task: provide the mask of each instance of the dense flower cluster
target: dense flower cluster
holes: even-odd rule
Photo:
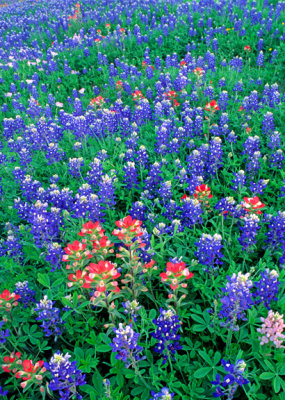
[[[285,327],[283,316],[276,312],[275,313],[270,309],[266,318],[261,317],[262,327],[256,330],[262,335],[260,338],[260,344],[263,345],[272,342],[276,348],[280,348],[285,346],[282,345],[283,340],[285,339],[285,335],[282,333]]]
[[[36,321],[41,321],[42,323],[41,327],[43,328],[46,337],[55,336],[55,341],[58,336],[62,334],[64,322],[61,318],[60,314],[60,310],[54,306],[54,302],[48,299],[46,294],[43,299],[36,305],[34,311],[38,312],[38,317],[36,317]]]
[[[215,381],[211,382],[212,384],[216,386],[216,390],[213,394],[213,397],[218,398],[226,395],[228,400],[232,400],[236,391],[237,391],[238,387],[250,383],[243,375],[245,371],[246,367],[246,363],[242,360],[238,360],[235,364],[232,364],[228,361],[222,360],[221,363],[225,370],[226,374],[222,381],[220,374],[217,374]]]
[[[223,263],[221,259],[223,258],[223,254],[221,253],[221,249],[223,248],[221,235],[215,234],[212,236],[208,234],[203,234],[199,241],[200,242],[195,243],[199,250],[194,254],[197,256],[199,263],[205,266],[204,270],[207,272],[211,272],[217,269],[219,265]]]
[[[79,394],[77,390],[77,386],[81,386],[86,384],[85,377],[80,370],[77,369],[76,365],[76,361],[71,361],[69,360],[71,356],[67,353],[64,355],[57,351],[52,357],[49,362],[44,364],[46,368],[52,375],[52,379],[49,384],[49,389],[53,391],[58,391],[60,396],[60,400],[67,400],[71,398],[71,396],[75,396],[76,399],[81,400],[83,397]]]
[[[130,366],[134,367],[138,361],[143,359],[140,354],[144,348],[138,345],[138,340],[141,334],[134,332],[131,325],[126,325],[125,327],[120,323],[118,328],[114,328],[115,337],[110,345],[112,347],[112,351],[117,353],[116,355],[116,359],[124,361],[127,369]]]
[[[180,324],[179,317],[170,309],[164,311],[161,307],[160,312],[160,316],[156,319],[153,320],[154,325],[156,325],[156,331],[151,334],[158,342],[154,348],[154,351],[161,355],[163,359],[163,364],[165,364],[169,357],[175,360],[176,351],[182,349],[182,347],[179,343],[180,335],[176,334],[180,328]]]
[[[253,300],[251,290],[253,284],[250,279],[250,273],[244,274],[240,272],[237,274],[233,273],[232,277],[227,277],[228,281],[226,287],[221,289],[225,294],[221,299],[222,307],[219,313],[219,317],[222,319],[226,319],[225,323],[221,322],[221,326],[229,326],[230,329],[234,330],[238,330],[239,328],[237,324],[238,320],[246,320],[245,311],[253,306]]]
[[[270,304],[272,300],[277,301],[277,296],[280,283],[278,280],[279,275],[276,270],[271,270],[271,272],[268,268],[263,272],[262,270],[260,273],[261,277],[259,281],[254,283],[256,290],[254,294],[255,303],[258,304],[263,303],[265,307],[269,310],[270,308]]]
[[[35,294],[35,291],[29,288],[29,284],[28,281],[23,281],[25,282],[17,282],[16,285],[15,294],[20,296],[19,301],[19,303],[23,304],[25,308],[31,303],[35,302],[35,297],[34,299]]]

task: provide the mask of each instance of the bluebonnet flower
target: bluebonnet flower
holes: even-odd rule
[[[233,173],[234,177],[235,178],[231,181],[233,184],[234,185],[230,187],[235,191],[237,191],[244,187],[246,183],[246,176],[244,171],[242,170],[241,170],[236,173]]]
[[[28,285],[28,281],[23,281],[25,282],[17,282],[15,286],[16,286],[15,293],[18,295],[20,295],[20,297],[18,301],[23,304],[25,308],[31,303],[35,302],[35,297],[34,299],[35,291],[30,289]]]
[[[37,304],[34,310],[40,314],[36,318],[37,321],[42,321],[42,325],[40,325],[43,329],[46,337],[54,335],[56,340],[58,336],[62,334],[63,328],[63,324],[65,323],[61,318],[59,309],[53,306],[55,302],[53,302],[45,295],[43,299]]]
[[[137,175],[137,171],[135,165],[135,163],[130,161],[127,161],[126,165],[123,166],[124,175],[124,179],[123,182],[125,183],[128,190],[131,190],[132,188],[137,189],[138,187]]]
[[[98,183],[99,191],[98,190],[98,195],[100,199],[100,203],[106,207],[112,207],[116,205],[115,187],[115,183],[117,180],[117,178],[114,171],[110,170],[110,175],[106,174],[101,176],[101,179]]]
[[[278,248],[280,244],[281,244],[285,243],[285,212],[282,212],[280,210],[276,216],[269,215],[265,215],[265,220],[268,224],[268,230],[266,234],[267,238],[265,241],[274,250]]]
[[[64,255],[64,251],[60,245],[60,244],[56,242],[51,242],[53,243],[49,243],[47,249],[47,253],[45,259],[48,262],[52,265],[51,272],[53,272],[58,268],[59,270],[61,266],[62,256]]]
[[[279,148],[281,143],[280,134],[278,131],[275,131],[269,136],[268,141],[268,147],[272,149]]]
[[[138,314],[138,312],[142,307],[138,302],[137,300],[129,301],[129,300],[127,301],[122,303],[122,305],[124,308],[124,313],[126,314],[130,314],[131,318],[136,322]]]
[[[49,143],[45,156],[48,161],[48,165],[61,161],[65,156],[65,154],[62,149],[60,149],[57,143]]]
[[[253,157],[247,162],[246,166],[246,170],[250,173],[248,174],[252,177],[257,174],[260,168],[261,164],[260,157],[261,159],[261,154],[259,151],[255,151],[251,157]],[[273,164],[273,161],[272,162]]]
[[[257,57],[256,61],[256,65],[259,67],[264,65],[264,56],[263,51],[260,51]]]
[[[210,176],[214,176],[218,173],[218,169],[222,167],[222,158],[223,154],[222,147],[222,140],[218,137],[214,137],[210,142],[208,159],[206,165],[207,172]]]
[[[267,112],[264,116],[262,123],[262,130],[265,135],[268,135],[274,131],[275,125],[274,127],[274,122],[273,113],[271,112]]]
[[[221,376],[217,373],[215,381],[210,382],[217,387],[215,393],[213,393],[213,397],[217,398],[223,396],[227,396],[226,400],[232,400],[239,386],[241,386],[249,383],[249,381],[243,377],[246,366],[245,362],[243,360],[239,360],[234,364],[230,364],[230,362],[222,359],[221,363],[227,373],[221,381]]]
[[[276,167],[275,168],[281,169],[283,168],[284,160],[284,156],[283,151],[282,149],[278,149],[275,153],[271,154],[269,158],[269,167],[272,168]]]
[[[84,399],[77,391],[77,386],[81,386],[86,384],[85,377],[80,370],[77,369],[76,365],[76,361],[69,361],[71,356],[67,353],[63,356],[59,351],[53,355],[49,362],[44,364],[45,368],[52,373],[52,379],[49,384],[49,389],[53,391],[58,391],[60,396],[60,400],[68,400],[75,395],[75,398],[79,400]]]
[[[84,165],[84,161],[82,157],[78,158],[69,158],[68,166],[68,170],[70,174],[74,177],[80,177],[81,173],[81,167],[85,166]]]
[[[203,210],[199,200],[195,199],[186,198],[185,200],[184,198],[181,208],[181,222],[184,227],[186,227],[190,228],[194,225],[198,223],[202,223],[202,218]]]
[[[19,262],[23,260],[24,254],[22,250],[23,246],[21,242],[22,238],[22,236],[19,227],[15,226],[8,222],[8,223],[5,224],[5,229],[7,232],[7,238],[1,243],[0,241],[0,251],[3,255],[7,255],[12,258],[15,262]]]
[[[99,182],[103,173],[103,166],[100,159],[98,158],[94,158],[93,162],[90,163],[90,171],[88,171],[86,180],[91,186],[95,187]]]
[[[130,366],[135,366],[137,361],[141,360],[145,357],[141,357],[140,354],[142,352],[143,348],[137,344],[140,334],[134,332],[131,325],[127,325],[124,327],[121,322],[118,329],[114,326],[114,332],[116,335],[113,341],[110,345],[112,347],[112,351],[117,353],[116,355],[116,359],[124,361],[127,369]]]
[[[129,214],[133,217],[131,218],[137,219],[141,221],[145,221],[146,219],[146,215],[147,207],[140,201],[138,201],[134,203],[129,211]]]
[[[159,184],[163,179],[161,176],[162,173],[161,168],[161,163],[156,162],[152,165],[147,178],[146,177],[145,188],[146,190],[150,190],[149,191],[152,196],[156,191]]]
[[[263,194],[264,191],[268,184],[269,180],[265,180],[261,179],[256,183],[252,182],[250,182],[249,190],[250,189],[253,195],[254,196],[258,194]]]
[[[219,210],[222,216],[223,214],[224,218],[227,218],[227,216],[231,215],[235,217],[237,216],[237,212],[236,203],[233,197],[225,197],[227,198],[223,198],[215,205],[215,209]]]
[[[222,307],[219,313],[219,319],[227,318],[225,323],[221,322],[221,326],[230,327],[228,328],[235,331],[239,330],[239,326],[237,325],[237,321],[241,319],[241,320],[245,321],[246,319],[245,311],[253,306],[253,301],[252,295],[250,290],[253,286],[252,282],[249,278],[251,273],[243,274],[240,272],[237,274],[233,273],[232,277],[227,276],[228,281],[226,287],[221,289],[225,294],[221,299]]]
[[[260,142],[260,138],[257,136],[251,137],[253,136],[249,136],[243,144],[244,150],[242,153],[243,154],[248,154],[246,155],[251,156],[255,153],[254,152],[261,150],[259,148]]]
[[[151,391],[151,396],[154,396],[149,400],[172,400],[174,396],[174,393],[170,393],[168,388],[164,387],[165,388],[162,388],[160,392],[156,393],[153,391]]]
[[[8,393],[8,391],[3,389],[1,385],[0,388],[0,396],[6,396]]]
[[[203,234],[199,240],[195,245],[198,247],[198,251],[194,253],[198,257],[199,263],[205,266],[204,271],[209,272],[217,269],[219,264],[220,265],[224,263],[222,261],[223,255],[221,252],[223,245],[221,244],[222,238],[220,234],[215,234],[212,236],[208,234]]]
[[[153,320],[153,322],[157,327],[156,331],[152,333],[153,337],[159,341],[154,348],[154,351],[162,355],[163,359],[163,364],[165,364],[170,355],[173,360],[175,360],[175,352],[183,348],[179,343],[180,337],[177,333],[180,327],[180,323],[179,318],[171,309],[164,310],[160,307],[160,316],[156,319]]]
[[[241,234],[240,238],[238,238],[239,243],[243,246],[243,250],[248,250],[249,252],[252,248],[252,247],[256,242],[256,238],[257,232],[260,228],[259,223],[260,221],[258,216],[254,214],[249,215],[243,218],[243,224],[241,221],[239,228],[241,232]]]
[[[0,321],[0,344],[4,344],[6,341],[6,339],[10,336],[10,332],[9,329],[5,329],[1,330],[3,325],[4,325],[5,321]]]
[[[255,304],[263,303],[265,307],[269,310],[270,308],[270,304],[271,300],[277,301],[278,287],[281,284],[278,281],[279,273],[274,269],[270,271],[268,268],[264,272],[260,272],[261,277],[259,281],[254,283],[256,290],[253,295],[255,300]]]
[[[171,181],[166,181],[168,182],[163,182],[158,190],[158,195],[161,196],[164,201],[168,201],[172,196],[172,193],[171,186],[172,188]]]

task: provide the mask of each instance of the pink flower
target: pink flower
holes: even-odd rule
[[[256,330],[263,335],[259,338],[261,346],[262,345],[272,342],[276,348],[284,348],[285,346],[282,345],[282,341],[284,340],[285,336],[282,332],[283,332],[285,326],[284,324],[283,315],[281,315],[277,312],[275,313],[271,310],[270,310],[266,319],[261,316],[261,320],[263,323],[261,328]]]
[[[56,106],[62,108],[63,107],[63,103],[57,102],[56,101]]]

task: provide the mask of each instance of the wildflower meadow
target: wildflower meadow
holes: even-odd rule
[[[249,400],[285,400],[285,295],[284,273],[285,261],[285,44],[285,2],[279,0],[81,0],[0,0],[0,386],[0,397],[5,400],[207,400],[215,398]]]

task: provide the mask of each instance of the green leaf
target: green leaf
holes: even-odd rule
[[[213,369],[210,367],[202,367],[195,371],[194,376],[195,378],[199,379],[204,377]]]
[[[108,352],[112,350],[111,346],[109,345],[101,344],[97,344],[95,348],[97,352]]]
[[[152,321],[156,316],[156,310],[155,309],[151,309],[149,313],[149,319]]]
[[[135,388],[131,391],[132,396],[133,395],[134,396],[139,394],[143,392],[145,388],[143,386],[139,386]]]
[[[268,380],[272,379],[275,375],[273,372],[266,372],[262,373],[259,377],[264,380]]]
[[[276,376],[273,381],[273,386],[275,393],[278,393],[280,391],[281,383],[280,381],[282,380],[278,377],[280,376]]]
[[[193,325],[192,326],[193,331],[198,332],[204,331],[207,327],[204,325],[195,324]]]
[[[38,273],[38,282],[44,286],[50,288],[50,278],[48,274]]]
[[[208,354],[204,351],[202,350],[198,350],[199,355],[210,365],[212,365],[213,364],[211,359]]]

